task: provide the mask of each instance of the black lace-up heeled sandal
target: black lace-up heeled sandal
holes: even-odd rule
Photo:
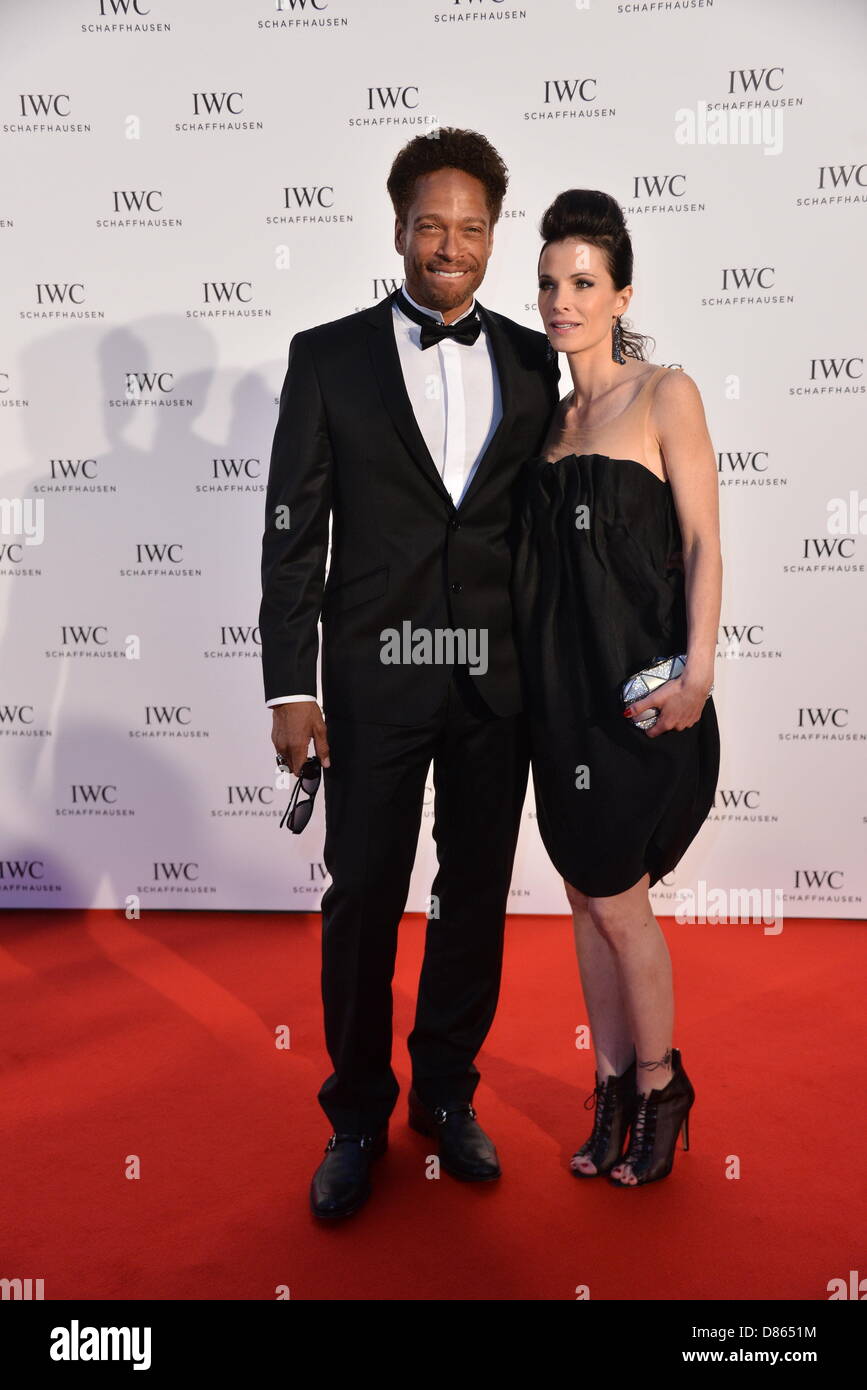
[[[571,1158],[570,1170],[576,1178],[591,1178],[604,1175],[620,1161],[624,1142],[633,1118],[638,1099],[636,1084],[636,1061],[634,1057],[632,1062],[621,1076],[608,1076],[601,1085],[597,1073],[594,1090],[584,1103],[585,1110],[596,1105],[592,1135]],[[595,1167],[595,1172],[585,1172],[573,1165],[579,1158],[589,1158]]]
[[[622,1187],[636,1186],[664,1178],[672,1171],[678,1134],[682,1134],[684,1151],[689,1149],[689,1114],[695,1099],[694,1089],[683,1068],[680,1051],[674,1047],[672,1051],[672,1078],[662,1090],[652,1090],[648,1096],[639,1095],[635,1113],[631,1126],[628,1150],[620,1161],[629,1167],[636,1181],[631,1182],[609,1175],[609,1182]]]

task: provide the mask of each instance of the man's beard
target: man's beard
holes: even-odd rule
[[[434,301],[432,306],[437,308],[441,311],[455,308],[473,296],[479,280],[477,267],[467,267],[467,276],[459,282],[454,282],[446,277],[437,276],[433,269],[421,263],[415,267],[416,278],[420,280],[428,297]]]

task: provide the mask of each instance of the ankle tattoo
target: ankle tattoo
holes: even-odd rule
[[[638,1067],[651,1070],[663,1067],[670,1067],[672,1059],[672,1050],[668,1049],[661,1060],[655,1061],[638,1061]]]

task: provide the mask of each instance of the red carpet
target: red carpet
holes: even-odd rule
[[[46,1299],[274,1299],[283,1284],[300,1300],[572,1300],[585,1284],[592,1299],[827,1299],[827,1282],[863,1265],[864,1216],[863,989],[864,924],[792,921],[774,938],[756,926],[682,925],[662,919],[674,960],[678,1013],[675,1037],[696,1090],[689,1153],[678,1152],[670,1178],[631,1192],[569,1176],[567,1158],[589,1131],[593,1115],[582,1107],[594,1081],[591,1056],[574,1048],[575,1028],[585,1021],[567,918],[511,918],[500,1010],[479,1062],[483,1077],[476,1099],[481,1121],[498,1145],[505,1176],[498,1184],[475,1186],[424,1177],[429,1142],[405,1127],[406,1035],[411,1026],[424,920],[410,915],[403,925],[395,988],[395,1068],[404,1090],[392,1120],[392,1147],[375,1166],[375,1191],[366,1208],[348,1222],[322,1228],[307,1212],[307,1187],[330,1130],[314,1096],[329,1068],[320,1031],[318,915],[153,913],[134,923],[113,912],[4,913],[0,930],[2,1013],[1,1278],[43,1278]],[[274,1047],[281,1025],[291,1029],[291,1050]],[[142,1162],[139,1180],[124,1176],[131,1154]],[[740,1179],[725,1177],[730,1155],[740,1159]]]

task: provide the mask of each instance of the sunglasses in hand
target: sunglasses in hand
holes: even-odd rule
[[[308,823],[312,812],[315,796],[321,780],[321,764],[318,756],[314,755],[303,763],[299,772],[297,781],[280,823],[281,829],[286,825],[294,834],[300,834]]]

